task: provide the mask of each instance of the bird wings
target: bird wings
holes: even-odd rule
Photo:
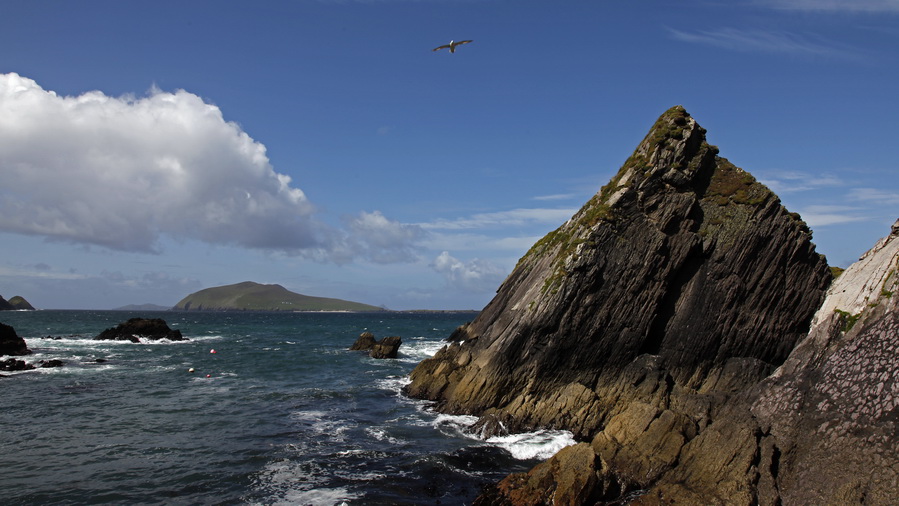
[[[456,46],[472,42],[472,40],[464,40],[456,42],[452,40],[450,44],[443,45],[433,49],[432,51],[436,51],[449,48],[451,52],[454,52]]]

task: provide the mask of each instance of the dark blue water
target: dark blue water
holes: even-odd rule
[[[428,409],[428,403],[403,397],[399,392],[414,364],[436,352],[453,329],[474,317],[471,313],[408,314],[204,313],[136,313],[101,311],[0,312],[0,321],[14,327],[35,353],[24,360],[62,359],[66,366],[18,373],[0,379],[0,501],[4,504],[465,504],[471,502],[485,484],[530,467],[571,440],[566,433],[540,432],[484,442],[463,431],[472,418],[438,415]],[[101,331],[136,316],[162,318],[189,339],[185,342],[130,343],[92,340]],[[378,360],[346,349],[367,329],[380,338],[398,334],[404,341],[398,359]]]

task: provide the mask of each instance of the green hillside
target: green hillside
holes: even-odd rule
[[[365,312],[384,311],[383,308],[360,303],[331,298],[315,297],[294,293],[277,284],[266,285],[248,281],[236,284],[210,288],[190,294],[175,305],[173,310],[204,311],[233,311],[237,310],[256,311],[342,311]]]

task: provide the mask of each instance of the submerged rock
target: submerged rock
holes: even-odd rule
[[[152,340],[167,339],[173,341],[185,340],[180,330],[171,330],[163,319],[156,319],[132,318],[127,321],[116,326],[105,330],[95,337],[96,340],[127,340],[132,342],[139,343],[141,337]]]
[[[13,358],[9,358],[0,362],[0,370],[9,372],[16,371],[32,370],[36,368],[32,365],[27,363],[22,360],[18,360]]]

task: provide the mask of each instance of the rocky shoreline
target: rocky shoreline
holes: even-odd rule
[[[899,221],[890,235],[834,282],[825,259],[815,252],[810,231],[798,215],[785,209],[775,194],[724,158],[706,141],[705,132],[681,106],[665,112],[611,182],[566,223],[533,246],[475,320],[452,336],[452,343],[414,369],[406,394],[435,401],[440,412],[479,415],[477,431],[488,434],[545,427],[571,430],[583,443],[567,448],[529,472],[510,476],[484,492],[478,504],[887,504],[899,501],[899,461],[895,423],[899,407],[899,381],[893,382],[898,344],[896,299]]]

